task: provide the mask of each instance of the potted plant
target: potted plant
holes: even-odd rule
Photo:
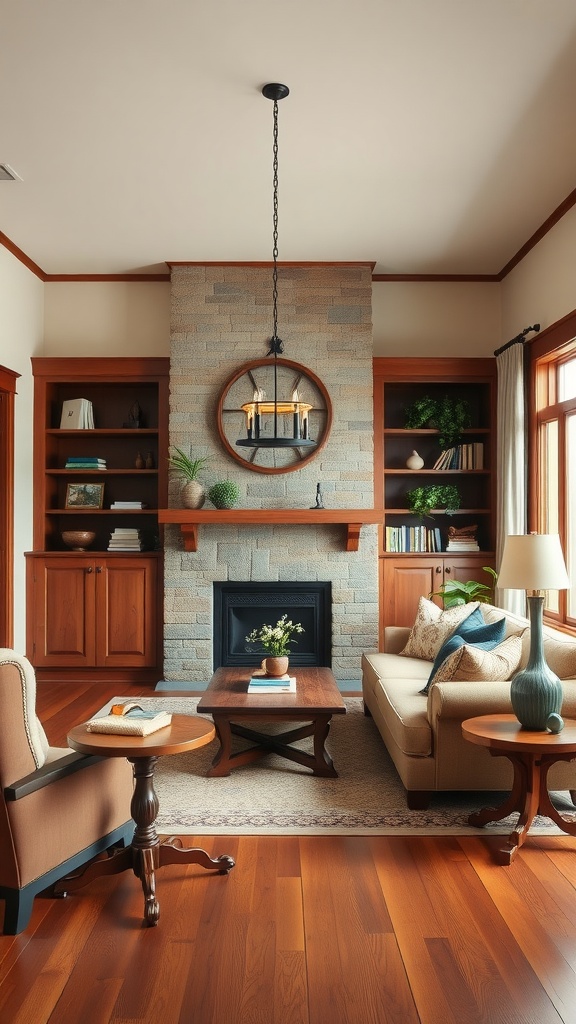
[[[411,512],[421,517],[431,516],[432,509],[444,509],[448,515],[460,507],[460,496],[456,487],[452,485],[429,485],[415,488],[407,492],[407,501]]]
[[[430,594],[430,599],[437,596],[442,598],[445,609],[473,602],[490,603],[493,595],[493,589],[496,584],[498,576],[494,569],[484,565],[483,570],[492,576],[493,582],[491,587],[477,581],[471,581],[462,582],[454,579],[450,579],[443,583],[439,590]]]
[[[416,429],[428,426],[438,429],[439,433],[438,441],[440,448],[444,449],[456,444],[460,441],[464,429],[470,425],[471,420],[469,403],[465,398],[443,395],[438,398],[428,395],[424,395],[415,400],[406,411],[406,419],[405,426],[409,429]]]
[[[238,485],[234,482],[228,480],[218,482],[211,487],[208,492],[208,498],[217,509],[232,509],[239,499],[240,493]]]
[[[173,454],[169,456],[168,461],[172,470],[182,476],[185,480],[181,492],[182,503],[185,508],[198,509],[204,505],[206,495],[205,489],[198,479],[198,474],[212,456],[200,456],[196,458],[192,458],[175,445]]]
[[[253,629],[249,635],[245,637],[247,643],[254,644],[259,644],[261,652],[265,652],[267,656],[262,664],[269,676],[281,676],[287,672],[289,661],[290,644],[298,642],[293,638],[293,633],[304,633],[301,623],[293,623],[284,613],[274,626],[265,624],[258,628]]]

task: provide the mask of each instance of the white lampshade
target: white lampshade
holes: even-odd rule
[[[569,589],[571,584],[567,572],[558,534],[540,534],[533,533],[525,535],[514,535],[506,537],[502,559],[498,576],[497,586],[501,589],[540,590],[539,591]]]

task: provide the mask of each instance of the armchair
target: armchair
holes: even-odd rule
[[[66,748],[51,748],[35,711],[36,683],[34,671],[27,659],[8,649],[0,649],[0,899],[5,900],[4,934],[19,934],[27,925],[31,916],[34,896],[111,846],[120,843],[126,845],[132,839],[133,823],[128,817],[133,786],[131,768],[126,760],[84,756]]]

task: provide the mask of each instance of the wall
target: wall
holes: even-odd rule
[[[44,290],[41,281],[7,250],[0,245],[0,363],[21,375],[16,384],[17,390],[15,402],[15,469],[14,476],[15,498],[14,535],[14,647],[23,653],[25,649],[25,566],[24,551],[32,549],[32,507],[33,491],[32,468],[32,418],[33,386],[30,357],[39,353],[42,343]]]
[[[168,356],[170,343],[169,325],[170,317],[170,282],[48,282],[45,287],[44,349],[41,355],[57,357],[72,355],[77,356]]]
[[[500,285],[496,283],[458,282],[383,282],[375,281],[372,290],[374,356],[406,356],[483,357],[492,356],[494,351],[501,343]]]
[[[206,483],[228,477],[240,484],[242,506],[250,508],[310,508],[314,503],[317,480],[322,484],[327,508],[368,508],[373,506],[373,454],[371,285],[369,265],[279,269],[279,332],[285,343],[285,357],[302,364],[323,380],[333,403],[334,422],[329,442],[313,461],[294,472],[273,475],[250,472],[223,451],[214,423],[218,396],[227,379],[245,362],[265,357],[272,324],[270,268],[247,267],[178,267],[173,270],[172,305],[170,444],[212,455],[209,467],[203,475]],[[214,581],[332,580],[333,589],[333,670],[337,679],[360,679],[360,652],[376,646],[378,618],[376,527],[363,526],[358,553],[345,552],[341,527],[311,526],[200,527],[199,551],[186,553],[177,527],[167,529],[165,548],[165,679],[206,682],[212,673],[212,586]],[[179,506],[179,494],[173,482],[170,504]]]
[[[576,309],[576,288],[574,270],[576,263],[576,207],[573,207],[524,258],[520,264],[504,279],[501,286],[502,304],[502,333],[505,341],[517,335],[526,327],[536,322],[544,329]]]

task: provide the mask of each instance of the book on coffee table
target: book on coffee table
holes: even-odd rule
[[[296,678],[288,676],[272,678],[264,676],[257,676],[250,679],[247,692],[250,694],[257,693],[277,693],[296,692]]]

